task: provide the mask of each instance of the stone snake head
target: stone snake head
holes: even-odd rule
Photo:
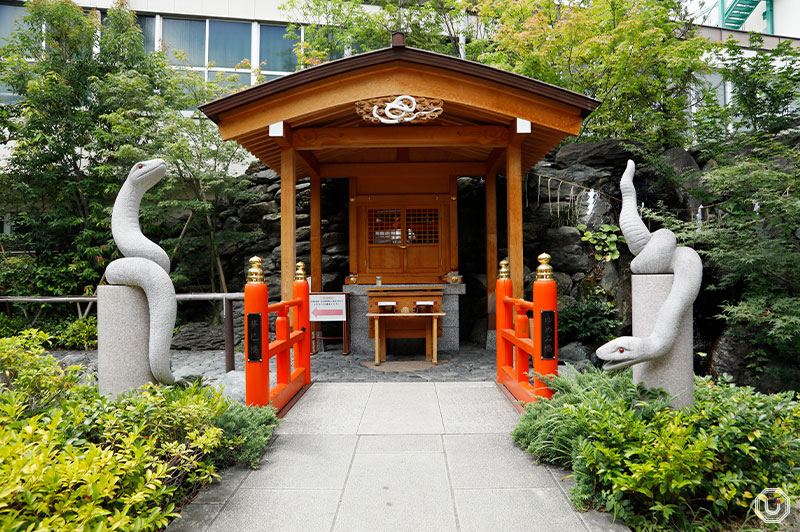
[[[623,369],[644,361],[653,359],[658,357],[662,353],[657,353],[654,357],[654,351],[646,346],[647,340],[644,338],[629,336],[623,336],[615,339],[603,345],[596,350],[596,353],[599,358],[607,361],[602,368],[605,370],[612,370]]]

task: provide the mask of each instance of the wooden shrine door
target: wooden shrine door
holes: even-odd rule
[[[449,212],[439,201],[424,202],[415,197],[416,201],[404,206],[384,205],[366,205],[359,207],[359,256],[363,258],[364,273],[378,275],[389,275],[390,279],[399,280],[408,275],[408,282],[413,281],[413,276],[426,275],[441,275],[447,272],[447,233]]]

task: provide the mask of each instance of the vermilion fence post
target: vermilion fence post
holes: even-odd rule
[[[302,367],[305,369],[304,378],[304,384],[311,384],[310,369],[311,335],[310,306],[309,308],[309,286],[306,275],[304,262],[298,262],[296,266],[295,279],[293,287],[293,295],[294,299],[300,299],[301,303],[294,313],[294,331],[304,330],[302,341],[296,344],[295,353],[295,368]]]
[[[537,268],[537,278],[533,284],[534,324],[534,350],[533,359],[535,372],[544,375],[557,375],[558,369],[557,306],[557,287],[553,277],[553,268],[549,264],[551,256],[543,252],[538,258],[540,264]],[[534,376],[534,390],[537,395],[550,398],[554,392],[538,377]]]
[[[276,353],[276,384],[288,384],[290,380],[291,367],[290,366],[290,348],[286,347]],[[290,325],[288,315],[288,308],[282,307],[277,312],[278,315],[276,319],[275,329],[276,335],[276,341],[284,341],[289,339],[290,333]]]
[[[529,354],[522,349],[516,347],[514,359],[514,370],[517,382],[528,382],[530,369]],[[529,324],[527,315],[523,307],[515,306],[515,336],[518,338],[527,338],[529,334]]]
[[[495,298],[496,296],[496,336],[497,358],[497,376],[500,381],[504,366],[512,366],[513,362],[513,347],[511,343],[503,337],[502,332],[505,329],[513,329],[513,322],[512,307],[505,302],[505,297],[511,297],[513,293],[512,288],[512,281],[510,277],[510,272],[508,268],[509,263],[506,259],[500,262],[500,269],[496,283]]]
[[[246,404],[254,406],[266,406],[269,401],[269,362],[267,354],[269,340],[268,325],[268,290],[261,267],[262,261],[257,255],[249,260],[251,267],[248,271],[244,294],[245,330],[245,353],[246,359],[245,366]]]

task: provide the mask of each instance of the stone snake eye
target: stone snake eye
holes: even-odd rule
[[[143,168],[143,164],[138,164],[138,168],[140,169]]]
[[[619,348],[619,352],[622,353],[626,352],[625,351],[625,349],[623,348]]]

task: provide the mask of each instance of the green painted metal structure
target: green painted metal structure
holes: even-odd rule
[[[766,33],[773,33],[774,30],[773,0],[719,0],[719,26],[734,29],[741,29],[745,22],[762,1],[766,3],[765,8],[764,18],[766,22]]]

